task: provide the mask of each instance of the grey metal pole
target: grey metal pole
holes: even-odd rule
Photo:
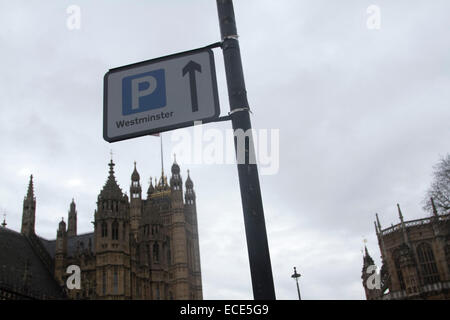
[[[276,300],[267,236],[257,167],[256,163],[250,163],[249,154],[254,154],[254,146],[251,138],[245,141],[245,163],[237,163],[238,171],[248,251],[254,300]],[[234,131],[241,129],[245,132],[251,128],[251,124],[241,59],[234,12],[232,0],[216,0],[217,4],[221,35],[223,42],[222,47],[226,74],[232,124]],[[235,145],[237,158],[239,160],[237,140],[235,136]]]
[[[299,300],[301,300],[301,298],[299,286],[298,280],[301,275],[296,271],[296,267],[294,267],[294,273],[291,277],[295,279],[296,281],[297,289]]]
[[[296,279],[297,287],[298,295],[300,301],[301,299],[301,298],[299,286],[298,279]]]

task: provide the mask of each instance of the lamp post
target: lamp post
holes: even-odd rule
[[[291,277],[295,279],[296,281],[297,289],[299,300],[301,300],[301,298],[299,286],[298,279],[301,275],[302,274],[297,273],[296,268],[295,266],[294,268],[294,273]]]

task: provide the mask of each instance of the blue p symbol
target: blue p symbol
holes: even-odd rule
[[[122,114],[127,115],[164,107],[166,103],[165,74],[164,68],[153,71],[122,78]]]

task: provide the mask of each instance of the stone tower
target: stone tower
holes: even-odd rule
[[[70,205],[70,209],[68,215],[68,224],[67,235],[68,237],[72,237],[77,235],[77,216],[76,205],[74,201],[74,199],[72,199],[72,201]]]
[[[106,183],[98,196],[97,207],[95,214],[95,226],[94,237],[96,257],[96,275],[97,283],[96,292],[99,299],[131,299],[130,282],[130,250],[129,246],[130,224],[129,206],[128,197],[123,193],[116,181],[114,174],[114,164],[111,158],[109,165],[109,176]]]
[[[24,199],[23,204],[23,209],[22,222],[21,233],[25,235],[35,234],[35,222],[36,200],[34,194],[33,181],[33,177],[31,174],[30,178],[27,194]]]
[[[169,283],[170,279],[169,272],[170,257],[167,256],[166,250],[169,233],[168,225],[167,223],[170,219],[171,212],[170,189],[167,183],[167,178],[164,174],[164,170],[162,168],[161,177],[158,184],[154,187],[151,180],[147,194],[147,198],[140,226],[140,237],[141,241],[139,246],[141,266],[142,271],[140,275],[144,280],[141,280],[141,285],[138,284],[138,289],[142,291],[142,298],[155,299],[153,300],[169,299]]]
[[[193,181],[192,182],[188,169],[188,176],[186,182],[185,205],[184,204],[186,218],[189,228],[189,234],[187,243],[190,268],[192,269],[192,278],[190,292],[191,290],[191,295],[190,299],[203,299],[202,294],[201,269],[200,264],[200,254],[199,245],[198,226],[197,219],[196,198]]]
[[[55,277],[61,286],[65,285],[64,284],[65,269],[67,256],[67,238],[68,234],[66,230],[66,224],[63,219],[59,224],[59,227],[57,231],[56,243],[55,254]]]
[[[133,236],[136,240],[138,234],[139,224],[141,218],[142,212],[142,191],[140,183],[140,176],[136,168],[136,161],[134,164],[134,170],[131,176],[130,197],[130,229]]]
[[[380,293],[380,289],[376,287],[379,283],[377,279],[376,268],[375,264],[373,260],[368,251],[367,247],[365,247],[363,259],[362,278],[363,285],[367,299],[370,300],[376,298]]]

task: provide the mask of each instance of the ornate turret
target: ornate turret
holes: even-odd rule
[[[27,194],[24,199],[23,204],[23,209],[22,224],[21,233],[28,235],[35,233],[35,216],[36,200],[34,194],[33,180],[33,176],[31,174],[30,178]]]
[[[182,190],[182,180],[180,174],[180,168],[176,161],[176,157],[174,154],[174,162],[171,169],[172,176],[170,180],[170,184],[172,191],[178,190]]]
[[[162,169],[162,173],[157,185],[156,190],[160,191],[164,191],[169,189],[169,186],[167,180],[167,176],[165,175],[163,170]],[[155,180],[156,182],[156,177]]]
[[[148,191],[147,189],[147,194],[148,198],[149,198],[151,194],[155,192],[155,189],[153,185],[153,181],[152,177],[150,177],[149,186]]]
[[[131,180],[134,181],[135,181],[139,182],[140,180],[140,176],[137,170],[136,165],[136,160],[134,163],[134,168],[133,172],[131,176]]]
[[[173,175],[179,175],[180,173],[180,168],[176,160],[176,154],[174,154],[174,162],[172,166],[171,171]]]
[[[66,222],[65,224],[64,219],[63,217],[59,224],[59,226],[57,232],[57,239],[60,238],[64,237],[66,234]],[[58,251],[58,246],[57,249]]]
[[[68,225],[67,234],[69,237],[76,236],[77,234],[77,216],[76,205],[73,198],[72,197],[72,201],[70,205],[70,209],[68,215]]]
[[[363,260],[363,268],[366,268],[372,265],[374,265],[374,261],[370,255],[368,251],[367,246],[365,246]]]
[[[114,174],[114,169],[113,169],[115,165],[112,159],[108,165],[110,166],[108,178],[103,188],[98,196],[96,216],[96,219],[100,219],[112,217],[117,217],[119,213],[128,209],[128,196],[124,194],[119,186],[116,181]],[[140,190],[139,182],[135,190]]]
[[[114,169],[115,163],[114,165],[112,158],[109,164],[108,164],[110,168],[109,171],[109,175],[107,180],[103,188],[100,193],[99,198],[106,200],[111,199],[120,199],[123,197],[123,193],[121,189],[118,185],[115,178],[114,173]]]
[[[182,208],[183,206],[182,179],[180,173],[180,168],[176,161],[176,157],[174,154],[174,162],[171,169],[172,176],[170,180],[170,184],[172,199],[172,206],[174,207],[178,207]]]
[[[129,283],[122,275],[129,273],[130,266],[120,262],[129,259],[130,253],[129,243],[131,232],[130,209],[131,209],[128,196],[124,194],[116,181],[114,174],[114,164],[112,158],[109,164],[109,175],[105,184],[98,197],[97,208],[95,215],[95,221],[94,242],[95,246],[97,271],[101,276],[97,279],[96,294],[99,299],[115,299],[119,297],[127,300],[130,296],[130,288]],[[133,193],[140,194],[139,175],[136,168],[132,175],[131,197],[133,201]],[[136,214],[135,210],[132,214]]]
[[[193,189],[193,182],[190,177],[190,170],[187,170],[188,175],[185,185],[187,189]]]
[[[137,170],[136,166],[136,162],[134,162],[134,168],[131,178],[130,195],[131,199],[141,199],[142,189],[140,183],[140,176]]]
[[[188,172],[188,176],[185,183],[186,190],[185,197],[185,201],[187,205],[194,205],[195,203],[195,193],[193,189],[194,185],[193,182],[190,177],[190,173],[188,169],[187,174]]]
[[[62,218],[57,231],[56,243],[55,254],[55,278],[59,281],[60,285],[63,285],[64,281],[63,279],[65,274],[65,265],[67,254],[67,237],[66,224]]]
[[[366,297],[368,300],[375,299],[380,295],[380,288],[378,287],[379,281],[377,278],[376,267],[374,261],[370,255],[368,251],[367,246],[365,246],[363,258],[363,262],[362,275],[361,277],[365,291]]]
[[[141,218],[142,208],[142,191],[140,183],[140,176],[137,170],[136,166],[136,162],[134,162],[134,168],[133,172],[131,176],[130,197],[130,212],[131,232],[137,237],[139,225],[139,222]]]

